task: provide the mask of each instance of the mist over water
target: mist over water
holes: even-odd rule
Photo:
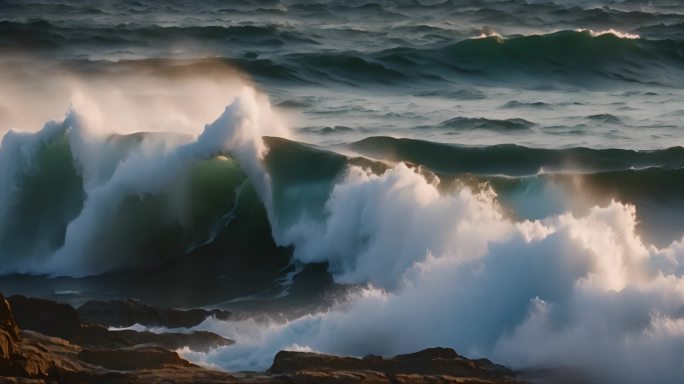
[[[237,344],[201,353],[185,349],[180,353],[190,360],[225,370],[264,370],[278,350],[287,349],[359,356],[370,354],[392,355],[435,346],[449,346],[470,357],[485,357],[520,370],[567,369],[592,383],[684,382],[684,154],[683,148],[684,8],[674,1],[591,1],[495,1],[283,2],[201,2],[193,6],[155,1],[78,3],[0,2],[0,289],[53,297],[56,290],[74,292],[70,299],[143,297],[176,306],[234,306],[247,302],[255,317],[229,323],[211,319],[197,327],[237,340]],[[275,308],[283,314],[271,320],[258,309]]]

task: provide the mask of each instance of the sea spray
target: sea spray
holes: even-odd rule
[[[259,324],[251,320],[229,324],[211,321],[201,326],[237,339],[238,345],[205,354],[186,352],[188,358],[233,369],[264,369],[279,349],[313,350],[328,353],[360,355],[371,353],[389,355],[431,346],[448,345],[474,356],[493,356],[517,368],[575,366],[594,380],[637,383],[650,378],[667,381],[684,379],[684,371],[677,356],[682,356],[684,291],[682,242],[676,242],[662,249],[644,244],[636,232],[636,207],[613,201],[606,207],[594,207],[583,217],[567,213],[533,221],[513,221],[502,215],[492,190],[475,193],[467,188],[445,194],[436,189],[437,178],[430,182],[416,171],[401,163],[379,175],[353,166],[333,189],[326,206],[326,219],[319,223],[306,218],[285,230],[283,240],[295,246],[294,257],[303,262],[326,261],[337,282],[370,284],[369,288],[350,296],[346,305],[280,324]],[[627,363],[655,356],[666,365],[648,369]]]
[[[338,280],[378,282],[390,290],[370,287],[350,296],[346,304],[283,323],[259,323],[252,320],[226,323],[211,320],[199,326],[238,340],[236,345],[204,354],[188,353],[184,356],[231,370],[266,369],[279,349],[296,349],[361,356],[370,353],[389,355],[435,346],[451,346],[473,357],[491,356],[518,369],[540,367],[555,368],[572,367],[598,382],[675,382],[684,378],[682,363],[684,335],[682,312],[684,305],[684,254],[681,240],[661,250],[644,244],[636,233],[635,207],[616,202],[592,209],[584,217],[562,214],[535,221],[514,222],[501,217],[489,198],[466,192],[443,196],[434,191],[432,185],[402,164],[382,175],[373,177],[349,176],[337,186],[330,201],[345,200],[339,195],[358,196],[357,206],[329,203],[329,229],[348,228],[335,233],[340,237],[324,236],[313,230],[311,241],[349,251],[342,255],[321,246],[321,255],[327,255]],[[420,226],[421,216],[432,218],[432,226]],[[640,364],[652,358],[660,362],[658,366]],[[377,225],[365,226],[358,218]],[[354,244],[334,244],[349,240]]]

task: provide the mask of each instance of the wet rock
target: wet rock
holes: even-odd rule
[[[81,324],[78,314],[74,308],[67,304],[58,303],[47,300],[35,298],[29,298],[19,295],[15,295],[8,298],[13,313],[19,328],[39,332],[46,335],[68,339],[77,336],[81,328]]]

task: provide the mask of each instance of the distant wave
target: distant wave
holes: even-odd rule
[[[599,122],[610,124],[618,124],[622,123],[619,117],[616,116],[611,114],[607,114],[603,113],[605,114],[596,114],[587,116],[587,119],[594,121]]]
[[[516,84],[532,87],[562,84],[592,88],[617,82],[637,83],[676,87],[684,85],[684,41],[622,38],[613,33],[596,33],[589,31],[565,31],[544,35],[535,35],[506,38],[489,37],[448,42],[437,47],[401,47],[369,52],[338,50],[290,49],[293,43],[316,47],[319,42],[300,32],[284,31],[275,26],[131,27],[122,26],[98,29],[57,27],[46,21],[23,23],[3,21],[0,25],[0,50],[15,52],[38,50],[72,49],[79,46],[115,47],[157,49],[183,42],[203,41],[223,54],[226,60],[258,79],[269,81],[284,81],[308,84],[334,83],[354,86],[425,82],[437,83]],[[274,54],[262,55],[253,50],[284,47],[290,47]],[[476,96],[453,94],[457,98],[472,98]]]
[[[526,130],[534,126],[534,123],[520,118],[513,118],[501,120],[481,118],[459,117],[455,117],[439,124],[439,128],[445,128],[449,129],[462,130],[481,129],[499,131],[511,131]]]
[[[370,82],[381,83],[428,81],[439,81],[487,83],[491,82],[535,85],[556,82],[591,87],[595,87],[607,82],[622,82],[643,83],[673,86],[683,84],[684,42],[672,41],[654,41],[639,39],[623,39],[611,34],[593,35],[589,32],[564,31],[546,35],[536,35],[511,38],[503,41],[494,37],[461,41],[439,48],[395,48],[372,53],[349,52],[301,53],[286,55],[277,60],[277,65],[286,66],[296,72],[302,77],[317,82],[331,81],[358,85]],[[664,66],[670,71],[653,70]]]
[[[30,51],[31,49],[68,47],[75,44],[88,44],[104,46],[123,46],[130,47],[161,46],[186,42],[223,43],[240,44],[262,46],[281,46],[288,43],[318,44],[313,40],[293,32],[283,31],[272,25],[258,26],[249,25],[231,26],[154,26],[132,26],[120,25],[108,27],[81,26],[75,27],[57,25],[44,20],[27,22],[0,21],[0,48],[22,51]]]
[[[503,109],[527,108],[540,109],[549,109],[553,107],[553,106],[547,103],[543,102],[523,102],[515,100],[511,100],[513,101],[508,102],[501,107]]]

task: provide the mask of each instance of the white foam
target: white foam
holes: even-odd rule
[[[612,29],[596,31],[589,29],[577,29],[576,32],[588,32],[594,37],[601,36],[607,34],[611,34],[622,39],[640,39],[640,35],[631,33],[621,32],[611,28]]]
[[[336,186],[327,205],[327,220],[322,223],[301,222],[296,232],[289,233],[300,261],[329,261],[337,282],[370,282],[375,285],[349,297],[347,302],[325,313],[312,314],[286,323],[229,322],[209,321],[201,326],[237,340],[236,345],[194,357],[230,370],[266,369],[277,351],[293,347],[328,353],[359,355],[370,353],[392,355],[434,346],[450,346],[473,357],[486,356],[515,368],[570,367],[601,383],[681,382],[684,378],[684,246],[681,241],[661,250],[643,243],[636,233],[636,208],[616,202],[591,209],[584,217],[563,214],[536,221],[514,222],[503,217],[489,194],[475,194],[467,190],[441,195],[432,183],[401,163],[380,176],[353,167],[345,179]]]

